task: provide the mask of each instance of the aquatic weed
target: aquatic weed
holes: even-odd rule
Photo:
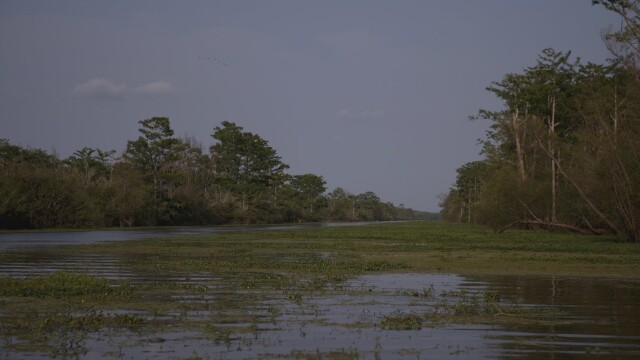
[[[413,313],[405,313],[398,311],[394,312],[394,313],[384,316],[380,324],[381,328],[388,330],[417,330],[422,329],[423,317],[417,314]]]
[[[88,296],[98,298],[113,296],[124,297],[131,295],[132,289],[128,283],[124,282],[113,284],[108,280],[80,273],[60,271],[47,276],[20,278],[0,277],[0,296],[30,297],[37,298],[55,298],[59,299],[63,298],[83,296]]]

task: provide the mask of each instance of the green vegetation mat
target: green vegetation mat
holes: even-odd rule
[[[114,242],[76,246],[63,246],[46,249],[47,256],[102,256],[120,259],[118,266],[135,275],[131,280],[109,280],[72,271],[59,272],[46,276],[20,278],[0,277],[0,330],[5,350],[47,353],[53,356],[71,357],[85,354],[84,336],[108,329],[146,335],[160,333],[169,329],[187,329],[217,341],[229,341],[243,334],[257,334],[262,323],[276,321],[286,304],[304,306],[306,298],[313,295],[346,294],[366,290],[345,289],[345,281],[362,274],[411,272],[418,273],[548,275],[640,279],[640,246],[619,242],[611,237],[588,237],[562,233],[515,231],[496,233],[486,228],[437,222],[406,222],[350,227],[331,227],[303,230],[263,231]],[[396,295],[415,298],[433,307],[429,313],[397,312],[380,317],[375,324],[354,323],[340,326],[375,326],[381,329],[408,330],[448,323],[543,323],[555,317],[553,308],[525,309],[501,303],[493,294],[463,293],[434,294],[432,288],[420,292]],[[0,253],[0,260],[6,264],[28,255],[35,259],[45,251],[34,249]]]
[[[333,274],[339,278],[366,272],[437,272],[463,274],[510,274],[640,278],[640,246],[621,242],[613,237],[595,236],[516,230],[498,233],[484,227],[438,222],[409,222],[404,223],[387,223],[358,227],[331,227],[314,229],[220,234],[122,242],[73,247],[73,253],[102,253],[122,256],[128,259],[128,265],[140,270],[155,271],[193,271],[270,273],[275,272]],[[63,247],[51,251],[64,253],[70,249]]]

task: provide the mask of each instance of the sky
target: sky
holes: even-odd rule
[[[266,139],[290,167],[289,174],[312,173],[323,176],[330,191],[339,186],[354,194],[373,190],[383,201],[427,211],[439,211],[438,194],[446,193],[455,180],[457,167],[480,158],[477,140],[483,137],[489,122],[467,120],[481,109],[499,110],[503,105],[484,88],[506,75],[533,65],[543,48],[569,51],[587,61],[602,63],[610,56],[600,37],[603,31],[621,23],[617,16],[585,0],[457,0],[391,1],[363,0],[184,1],[4,0],[0,2],[0,136],[19,146],[47,150],[64,159],[85,146],[122,153],[128,141],[138,138],[138,121],[156,116],[169,117],[176,136],[193,138],[208,149],[213,128],[228,120]]]

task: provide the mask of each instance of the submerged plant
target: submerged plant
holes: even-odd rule
[[[502,298],[499,294],[470,288],[461,289],[453,285],[440,293],[441,284],[410,286],[398,291],[394,287],[357,282],[358,275],[372,276],[409,273],[419,275],[421,284],[436,269],[459,274],[513,271],[513,262],[523,263],[521,270],[538,269],[583,271],[581,253],[606,256],[620,260],[618,268],[588,263],[589,269],[610,269],[631,272],[640,255],[640,250],[617,244],[605,244],[600,240],[578,242],[559,234],[545,235],[545,239],[524,233],[522,238],[500,234],[479,233],[473,228],[435,223],[407,223],[357,228],[322,228],[312,231],[262,232],[107,243],[89,246],[55,247],[46,250],[58,257],[83,255],[118,255],[117,267],[132,278],[133,284],[67,271],[23,278],[0,277],[0,335],[7,353],[19,358],[26,353],[38,353],[45,357],[83,357],[84,346],[95,352],[94,340],[107,334],[121,350],[119,356],[128,356],[129,347],[139,347],[165,337],[166,332],[185,332],[186,341],[208,341],[214,358],[222,357],[232,349],[245,349],[249,358],[385,358],[383,352],[418,357],[426,348],[395,351],[384,331],[413,331],[410,335],[424,338],[425,329],[451,324],[477,324],[536,325],[557,324],[560,318],[557,308],[527,306],[527,299]],[[380,337],[369,349],[342,349],[343,343],[336,345],[329,342],[315,354],[311,348],[300,349],[300,353],[269,355],[267,348],[280,340],[276,334],[283,331],[294,338],[315,336],[314,331],[328,328],[345,329],[346,337],[355,332]],[[20,263],[24,255],[37,253],[29,251],[0,254],[1,264]],[[363,310],[353,317],[336,316],[334,310]],[[602,251],[615,245],[616,251]],[[399,311],[389,313],[388,305]],[[524,305],[512,304],[511,301],[522,301]],[[136,339],[133,345],[126,341]]]
[[[132,289],[128,283],[113,284],[107,280],[80,273],[60,271],[47,276],[39,277],[29,277],[24,279],[7,277],[0,277],[0,296],[9,297],[58,298],[64,298],[82,296],[87,296],[97,298],[101,298],[113,296],[124,297],[131,295]]]
[[[417,314],[411,313],[403,313],[398,311],[391,314],[384,316],[381,321],[380,325],[383,329],[390,330],[420,330],[422,327],[423,317]]]

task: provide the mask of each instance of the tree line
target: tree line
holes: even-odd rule
[[[570,53],[547,48],[541,52],[535,64],[519,73],[506,74],[501,80],[492,83],[487,89],[503,101],[504,108],[498,111],[481,110],[472,119],[490,120],[491,126],[482,142],[484,159],[468,163],[458,168],[456,182],[441,200],[442,216],[446,220],[490,225],[500,230],[515,226],[526,228],[541,228],[596,234],[612,234],[640,243],[640,67],[640,1],[593,1],[619,14],[623,24],[620,30],[607,33],[603,38],[613,57],[604,64],[584,63]]]
[[[10,229],[29,228],[72,228],[126,226],[232,224],[331,221],[369,221],[421,219],[433,215],[384,202],[373,192],[354,195],[339,187],[327,194],[326,183],[322,176],[311,174],[291,175],[286,172],[288,167],[266,140],[231,122],[224,122],[214,129],[212,136],[215,142],[206,152],[193,138],[176,138],[167,117],[156,117],[140,121],[139,138],[128,142],[123,155],[117,158],[116,152],[85,147],[64,160],[39,149],[30,149],[11,144],[8,140],[0,140],[0,228]]]

